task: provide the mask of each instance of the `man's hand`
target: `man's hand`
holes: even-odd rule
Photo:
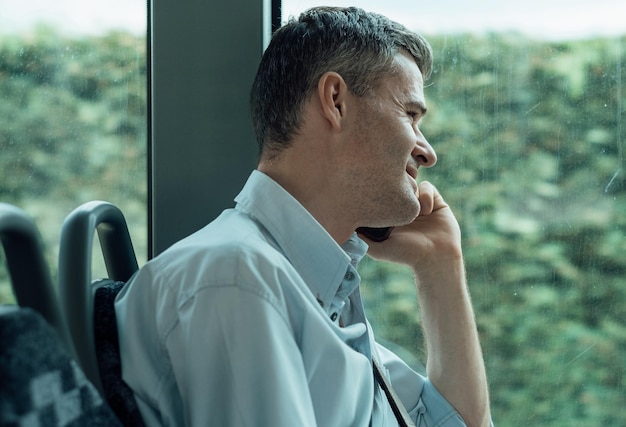
[[[407,265],[413,268],[416,276],[417,293],[421,308],[422,325],[428,352],[427,370],[430,381],[456,409],[464,419],[468,426],[486,426],[490,424],[489,400],[485,370],[473,312],[465,279],[465,272],[462,253],[460,228],[451,210],[434,186],[426,181],[418,185],[418,198],[422,207],[418,217],[410,224],[395,228],[387,240],[377,243],[363,237],[370,246],[368,254],[374,258]]]

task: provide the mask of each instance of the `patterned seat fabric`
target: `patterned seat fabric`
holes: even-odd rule
[[[124,285],[124,282],[107,279],[101,279],[96,282],[97,289],[95,294],[94,307],[94,329],[95,345],[101,381],[106,399],[115,413],[125,426],[142,427],[144,424],[132,391],[122,378],[120,353],[117,327],[114,306],[115,298]]]
[[[39,314],[27,307],[13,310],[4,310],[0,315],[0,426],[41,427],[117,426],[121,425],[111,410],[63,347],[55,332]]]

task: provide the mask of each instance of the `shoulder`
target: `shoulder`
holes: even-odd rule
[[[179,304],[200,292],[220,287],[234,287],[261,295],[280,297],[285,280],[290,282],[299,281],[299,276],[270,234],[259,224],[243,213],[233,210],[228,210],[210,224],[178,242],[142,267],[134,279],[135,282],[143,282],[155,292],[171,300],[177,300]]]

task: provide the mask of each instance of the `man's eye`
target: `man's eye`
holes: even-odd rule
[[[414,121],[415,121],[419,118],[419,114],[417,112],[413,111],[407,111],[407,115]]]

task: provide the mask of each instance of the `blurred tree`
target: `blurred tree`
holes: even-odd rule
[[[624,67],[623,39],[599,39],[558,43],[538,42],[511,35],[430,37],[435,53],[435,69],[426,93],[431,109],[422,129],[441,157],[435,169],[420,172],[422,178],[434,181],[456,213],[463,230],[468,278],[475,306],[491,384],[494,420],[500,425],[583,426],[626,425],[626,413],[615,409],[626,405],[625,375],[626,325],[626,258],[626,200],[624,193],[622,108]],[[363,269],[365,300],[378,336],[396,341],[424,362],[414,304],[412,279],[407,271],[367,260]]]

